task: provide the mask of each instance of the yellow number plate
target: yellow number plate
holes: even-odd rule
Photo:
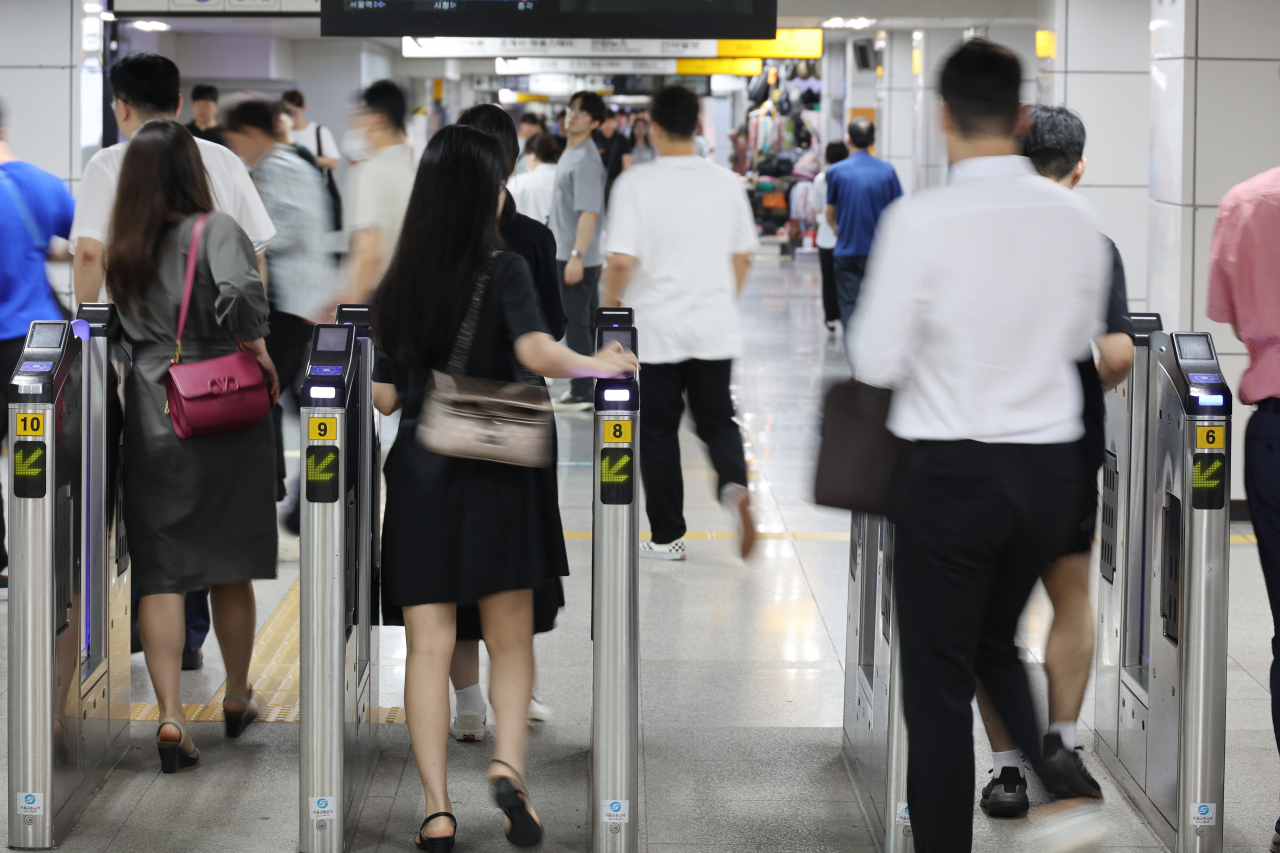
[[[603,439],[604,443],[632,443],[632,422],[628,420],[606,420],[603,424],[603,428],[604,434]]]
[[[310,440],[336,440],[336,435],[337,418],[316,418],[314,417],[309,419],[309,427],[308,436]]]
[[[1208,427],[1197,427],[1196,431],[1197,435],[1197,441],[1196,445],[1197,449],[1215,449],[1220,450],[1225,448],[1225,427],[1221,426],[1212,426]]]
[[[40,414],[32,414],[20,413],[15,415],[16,427],[16,434],[19,436],[44,436],[45,415]]]

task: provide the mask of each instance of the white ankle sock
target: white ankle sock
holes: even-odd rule
[[[998,778],[1005,767],[1015,767],[1020,774],[1025,774],[1025,768],[1018,749],[1002,752],[992,752],[994,768],[994,775]]]
[[[456,714],[471,713],[477,714],[482,718],[486,717],[486,710],[485,701],[482,694],[479,682],[468,687],[455,691],[456,699]]]
[[[1075,750],[1076,744],[1076,721],[1069,721],[1067,722],[1058,722],[1050,723],[1048,727],[1048,733],[1058,734],[1065,748],[1069,751]]]

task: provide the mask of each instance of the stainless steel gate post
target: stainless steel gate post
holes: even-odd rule
[[[638,469],[639,392],[636,379],[598,381],[595,391],[593,537],[593,717],[589,808],[593,853],[634,853],[638,850],[639,702],[638,554],[639,532],[636,480]],[[636,351],[634,323],[629,309],[601,309],[597,316],[597,348],[615,339],[631,350]]]

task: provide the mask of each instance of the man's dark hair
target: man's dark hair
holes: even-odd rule
[[[608,111],[603,98],[595,92],[583,90],[573,94],[570,100],[570,105],[577,101],[579,110],[588,114],[593,121],[603,123]]]
[[[553,164],[557,163],[562,153],[558,142],[554,136],[544,132],[531,138],[527,144],[526,152],[534,154],[540,162]]]
[[[234,132],[242,132],[247,128],[255,128],[274,138],[277,131],[277,115],[269,102],[259,99],[250,99],[238,103],[228,111],[224,117],[224,125],[227,130]]]
[[[199,84],[192,88],[192,101],[206,100],[217,103],[219,99],[219,92],[216,86],[209,84]]]
[[[1056,180],[1062,180],[1074,170],[1083,157],[1086,140],[1085,126],[1079,115],[1065,106],[1052,106],[1036,104],[1030,108],[1031,126],[1026,136],[1022,138],[1023,154],[1028,157],[1041,175]]]
[[[463,126],[468,126],[495,137],[500,142],[507,161],[507,175],[514,170],[520,154],[520,143],[514,122],[509,113],[499,106],[492,104],[479,104],[466,109],[458,118],[456,123]]]
[[[396,130],[403,132],[405,128],[407,105],[406,97],[400,87],[390,80],[381,80],[370,85],[362,94],[362,102],[366,109],[373,113],[384,116]]]
[[[281,95],[281,100],[295,107],[301,108],[305,108],[306,104],[304,95],[299,89],[292,89],[285,92]]]
[[[520,119],[520,123],[523,125],[532,125],[542,127],[545,123],[536,113],[523,113]]]
[[[983,38],[973,38],[957,48],[946,61],[940,78],[940,93],[949,110],[958,132],[965,137],[981,135],[1012,136],[1019,118],[1022,71],[1018,57],[1008,48]]]
[[[875,123],[864,117],[856,117],[849,124],[847,128],[849,138],[854,148],[864,150],[870,148],[875,142]]]
[[[180,101],[180,75],[178,67],[166,57],[150,52],[134,52],[122,57],[112,64],[109,70],[109,78],[115,97],[129,105],[134,111],[144,115],[171,115],[177,112]]]
[[[660,126],[673,141],[687,141],[693,138],[697,130],[701,104],[697,95],[685,86],[669,86],[660,90],[654,95],[650,112],[652,123]]]
[[[849,151],[845,144],[841,142],[832,142],[827,145],[825,149],[825,159],[828,164],[833,165],[845,159],[849,156]]]

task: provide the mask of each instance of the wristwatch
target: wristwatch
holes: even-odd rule
[[[571,259],[577,258],[580,259],[583,257],[583,253],[575,249],[571,251],[571,256],[570,254]]]

